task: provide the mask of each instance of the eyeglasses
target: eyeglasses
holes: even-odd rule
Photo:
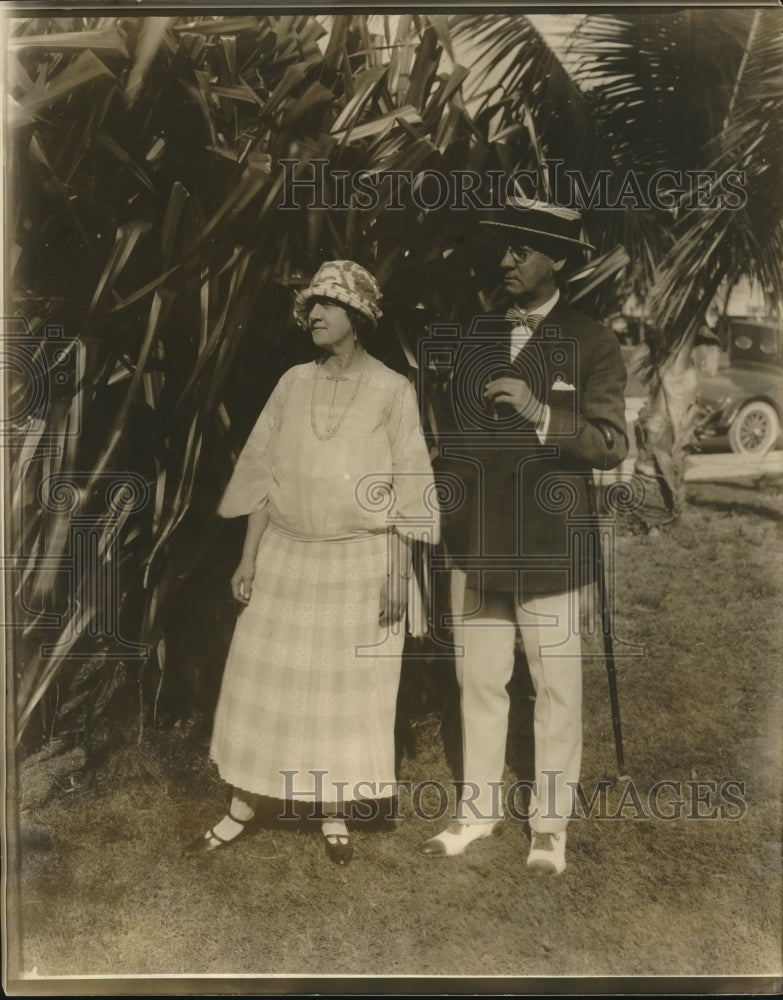
[[[500,249],[500,258],[502,259],[506,254],[510,254],[515,263],[519,264],[523,263],[536,251],[528,247],[522,246],[515,247],[510,245]]]

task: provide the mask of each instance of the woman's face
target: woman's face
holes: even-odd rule
[[[316,297],[311,300],[311,305],[308,319],[314,344],[334,354],[345,353],[351,348],[354,340],[354,329],[344,307],[333,300],[323,297]]]

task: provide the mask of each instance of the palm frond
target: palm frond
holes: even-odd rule
[[[619,246],[625,251],[608,259],[623,260],[618,278],[630,279],[633,273],[644,286],[652,281],[654,266],[666,241],[667,216],[656,209],[641,211],[632,205],[607,212],[605,203],[596,205],[594,210],[584,201],[596,178],[606,175],[606,192],[613,203],[629,170],[644,162],[641,157],[628,155],[623,128],[618,128],[615,136],[601,113],[602,101],[627,119],[635,114],[636,92],[626,91],[636,59],[630,42],[622,36],[628,24],[615,15],[584,17],[569,39],[555,47],[527,17],[515,15],[457,15],[453,34],[469,45],[477,61],[472,85],[480,87],[480,110],[494,117],[495,136],[509,145],[507,170],[536,169],[541,180],[538,192],[527,192],[566,204],[583,205],[586,228],[601,254],[610,255]],[[610,51],[615,61],[607,71],[596,59],[597,51]],[[611,102],[600,94],[600,86],[605,77],[616,77],[603,85],[617,90]],[[573,172],[583,179],[586,194],[581,194],[573,181],[565,181]]]
[[[722,283],[734,284],[743,274],[757,280],[768,295],[770,308],[779,313],[783,307],[783,276],[779,262],[783,259],[783,166],[778,155],[783,137],[783,83],[778,68],[783,61],[783,41],[768,12],[757,12],[753,21],[745,20],[748,47],[726,109],[726,116],[717,132],[705,146],[704,169],[714,175],[716,196],[725,198],[724,181],[733,179],[730,204],[682,208],[673,233],[675,239],[668,253],[662,257],[650,296],[650,309],[663,336],[663,347],[674,345],[702,321],[703,312]],[[681,202],[694,201],[693,192],[687,192]]]
[[[328,159],[331,170],[412,170],[454,156],[478,130],[460,97],[466,70],[440,63],[452,40],[444,19],[410,16],[399,24],[392,61],[382,57],[363,17],[342,14],[319,20],[308,14],[248,17],[120,18],[106,23],[98,40],[83,18],[69,22],[77,39],[44,43],[53,22],[25,26],[14,56],[19,116],[16,147],[37,169],[16,172],[17,304],[23,312],[33,300],[46,310],[37,327],[57,318],[87,359],[77,385],[29,429],[15,452],[21,468],[14,493],[25,573],[20,594],[30,607],[18,660],[26,666],[17,689],[18,727],[23,730],[57,681],[74,716],[134,680],[134,670],[85,672],[103,685],[97,702],[68,687],[74,664],[119,653],[124,635],[150,650],[163,649],[184,575],[193,571],[202,553],[189,542],[195,513],[214,535],[211,513],[235,453],[280,372],[307,346],[292,337],[291,284],[327,257],[353,255],[371,265],[388,286],[390,310],[398,315],[384,352],[399,341],[413,344],[425,332],[410,302],[410,275],[419,276],[424,259],[443,265],[453,234],[407,201],[402,212],[384,211],[391,194],[384,190],[372,210],[279,212],[285,178],[280,159],[296,158],[303,173],[312,159]],[[123,570],[113,610],[117,633],[102,635],[101,607],[91,597],[89,573],[67,583],[75,511],[104,531],[90,574],[112,560]],[[130,474],[145,484],[145,502],[108,523],[103,508],[107,485]],[[42,482],[79,481],[76,509],[36,511],[35,493]],[[427,279],[420,295],[433,301],[438,286]],[[76,415],[81,415],[82,432],[68,436]],[[330,173],[320,194],[335,197]],[[95,55],[90,43],[100,44],[110,65]],[[316,43],[329,30],[325,54]],[[142,665],[135,680],[144,687]]]
[[[571,39],[570,52],[575,61],[574,78],[587,95],[597,127],[612,152],[613,161],[623,168],[633,167],[643,174],[652,175],[661,170],[691,170],[703,161],[702,148],[720,128],[727,110],[741,60],[750,12],[723,10],[718,15],[706,8],[587,16]]]

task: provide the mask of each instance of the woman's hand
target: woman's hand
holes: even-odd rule
[[[255,562],[243,557],[231,579],[231,587],[234,598],[244,604],[248,604],[252,591],[252,586],[255,573]]]
[[[379,623],[383,627],[400,621],[405,614],[407,603],[407,588],[412,569],[412,554],[409,544],[394,531],[390,539],[388,572],[380,593]]]
[[[253,512],[249,515],[242,555],[240,562],[231,580],[231,587],[234,598],[244,604],[248,604],[252,593],[252,586],[255,574],[255,565],[261,539],[268,525],[270,518],[268,504],[259,511]]]
[[[381,589],[379,617],[379,624],[383,627],[400,621],[405,614],[407,603],[407,593],[408,579],[401,574],[395,571],[387,577]]]

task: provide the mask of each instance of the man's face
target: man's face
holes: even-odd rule
[[[500,263],[505,290],[519,304],[543,302],[554,293],[556,286],[554,274],[563,265],[563,261],[554,262],[549,256],[526,245],[522,244],[505,247]]]

